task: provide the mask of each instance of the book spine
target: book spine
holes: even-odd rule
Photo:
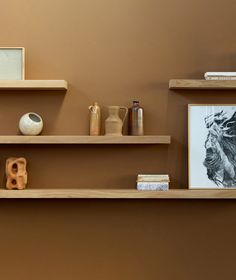
[[[142,190],[159,191],[167,191],[169,188],[169,183],[156,183],[138,182],[137,185],[137,190]]]
[[[148,179],[150,178],[146,178],[140,179],[140,178],[136,181],[138,182],[142,182],[157,183],[169,183],[170,181],[166,179],[157,179],[153,178],[155,179],[152,178]]]
[[[236,76],[236,72],[206,72],[204,75],[205,78],[208,77],[220,76],[221,77],[232,77]]]
[[[137,177],[137,181],[141,181],[139,182],[143,181],[156,182],[169,182],[169,176],[167,175],[151,175],[139,174]]]
[[[207,77],[204,79],[209,80],[236,80],[236,76],[226,76],[228,77],[224,76],[215,76],[213,77],[212,75],[211,77]]]

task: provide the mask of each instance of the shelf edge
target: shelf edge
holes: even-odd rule
[[[68,89],[68,85],[67,81],[63,80],[0,80],[0,91],[9,90],[28,90],[66,90]]]
[[[236,89],[236,80],[213,80],[195,79],[173,79],[169,80],[169,89],[172,90],[221,90],[232,90]]]
[[[36,189],[16,190],[12,190],[0,189],[0,199],[66,199],[72,198],[85,199],[179,199],[232,199],[236,199],[236,190],[180,190],[158,191],[140,191],[133,189],[67,189]]]
[[[13,135],[0,135],[0,144],[91,144],[123,144],[121,145],[128,144],[167,144],[171,144],[171,137],[168,135],[156,135],[134,136],[100,136],[78,135],[43,135],[35,136]]]

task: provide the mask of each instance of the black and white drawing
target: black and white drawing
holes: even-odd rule
[[[189,188],[236,188],[236,105],[189,105]]]

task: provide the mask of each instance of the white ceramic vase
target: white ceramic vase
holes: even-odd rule
[[[36,135],[40,134],[43,128],[43,121],[41,117],[41,116],[33,112],[31,112],[24,114],[20,119],[19,124],[19,128],[20,132],[24,135]]]

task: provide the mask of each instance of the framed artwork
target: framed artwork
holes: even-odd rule
[[[0,47],[0,80],[24,80],[25,78],[25,49],[22,47]]]
[[[236,105],[194,105],[192,104],[188,106],[188,142],[189,148],[188,153],[189,161],[189,189],[229,189],[236,188]]]

